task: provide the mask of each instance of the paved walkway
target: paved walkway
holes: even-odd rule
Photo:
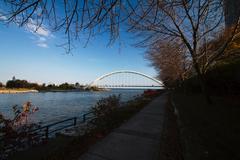
[[[91,147],[88,152],[81,156],[79,160],[157,160],[160,147],[159,146],[160,138],[163,124],[164,108],[167,98],[166,94],[158,97],[128,121],[116,129],[103,139]]]

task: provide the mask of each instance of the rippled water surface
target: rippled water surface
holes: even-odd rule
[[[48,122],[55,121],[70,117],[79,116],[86,112],[100,99],[104,97],[108,97],[109,95],[116,94],[116,95],[121,94],[121,100],[126,101],[131,99],[135,96],[141,94],[144,90],[111,90],[113,91],[99,92],[57,92],[35,93],[9,94],[0,94],[0,112],[7,116],[12,116],[12,105],[21,105],[25,102],[30,100],[33,104],[39,108],[39,111],[34,114],[34,118],[38,121],[44,122]]]

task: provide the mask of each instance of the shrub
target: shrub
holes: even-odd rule
[[[116,110],[120,105],[120,95],[116,96],[117,95],[112,95],[110,96],[102,99],[98,101],[94,107],[91,110],[96,118],[94,118],[94,120],[92,122],[96,127],[101,129],[102,130],[108,130],[108,128],[111,128],[115,125],[114,120],[114,113]]]
[[[12,107],[14,113],[14,117],[12,119],[6,118],[0,113],[0,159],[5,159],[10,152],[20,149],[23,149],[30,145],[37,143],[39,140],[35,137],[36,135],[30,132],[30,131],[39,127],[41,127],[37,124],[33,123],[29,120],[30,116],[31,115],[35,113],[38,109],[38,108],[32,105],[31,102],[27,102],[22,106],[22,110],[16,105]]]

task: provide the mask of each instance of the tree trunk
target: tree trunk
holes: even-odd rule
[[[197,72],[198,79],[201,87],[202,92],[205,98],[207,103],[210,104],[212,104],[212,101],[207,88],[206,81],[198,66],[198,64],[196,64],[194,65]]]
[[[204,78],[202,74],[199,75],[198,73],[198,77],[202,92],[204,94],[206,101],[208,104],[212,104],[212,101],[207,88],[205,79]]]

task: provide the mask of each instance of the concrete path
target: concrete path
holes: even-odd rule
[[[81,156],[79,160],[157,160],[160,147],[159,146],[161,133],[163,124],[164,110],[164,105],[166,104],[167,96],[163,95],[153,101],[133,117],[129,121],[122,125],[107,136],[103,139],[91,147],[88,152]]]

